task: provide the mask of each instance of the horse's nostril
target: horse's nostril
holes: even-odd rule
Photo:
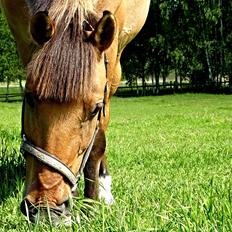
[[[20,209],[22,213],[26,216],[27,215],[27,211],[28,207],[26,201],[27,200],[23,200],[20,205]]]
[[[28,199],[24,199],[21,203],[20,208],[22,213],[30,219],[30,221],[35,222],[35,215],[37,214],[38,210]]]

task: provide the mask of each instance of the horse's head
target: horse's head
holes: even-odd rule
[[[105,60],[105,51],[113,42],[116,30],[116,22],[114,16],[109,12],[104,12],[103,17],[98,21],[95,16],[83,17],[78,9],[70,18],[53,14],[52,18],[47,11],[40,11],[32,16],[30,24],[30,32],[37,48],[28,66],[28,75],[26,83],[22,122],[22,132],[24,139],[22,150],[26,158],[26,177],[24,199],[21,205],[22,212],[34,221],[39,209],[50,207],[51,215],[56,224],[60,214],[69,217],[68,202],[75,184],[75,177],[79,172],[82,165],[84,155],[93,142],[98,121],[103,113],[104,102],[106,97],[107,75]]]

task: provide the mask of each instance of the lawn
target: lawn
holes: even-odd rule
[[[93,231],[132,231],[136,232],[149,231],[232,231],[232,174],[231,170],[232,162],[232,95],[183,94],[170,96],[131,98],[113,98],[111,105],[111,123],[107,135],[108,143],[107,147],[110,170],[113,178],[113,193],[117,203],[110,208],[102,204],[97,204],[89,219],[82,217],[81,225],[73,224],[72,228],[67,229],[63,228],[57,229],[44,225],[32,225],[27,223],[26,218],[20,214],[19,207],[23,190],[24,170],[24,161],[19,153],[20,137],[20,103],[0,103],[0,231]],[[79,208],[83,201],[81,203],[74,201],[75,208]],[[83,180],[80,186],[83,190]]]

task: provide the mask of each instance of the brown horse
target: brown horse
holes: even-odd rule
[[[85,182],[85,196],[94,199],[102,199],[109,204],[113,203],[114,199],[111,193],[111,178],[108,173],[106,165],[105,148],[106,144],[105,133],[109,123],[110,113],[109,109],[111,97],[115,92],[120,82],[121,74],[120,58],[124,48],[136,35],[142,27],[147,16],[150,0],[13,0],[0,0],[2,9],[5,14],[12,32],[16,40],[18,52],[27,72],[27,76],[22,116],[22,132],[23,140],[21,148],[26,158],[26,179],[24,197],[21,207],[22,212],[29,217],[31,221],[35,221],[39,209],[49,206],[51,215],[55,224],[59,223],[60,218],[64,217],[70,224],[70,214],[67,203],[75,187],[76,182],[83,171]]]

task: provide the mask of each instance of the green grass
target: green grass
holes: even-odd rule
[[[134,231],[138,232],[145,231],[232,231],[232,175],[231,171],[232,159],[232,96],[228,95],[185,94],[170,96],[133,98],[114,98],[111,105],[111,122],[107,136],[108,140],[107,148],[110,168],[113,179],[113,193],[116,199],[116,204],[110,208],[102,204],[96,205],[89,219],[82,217],[81,227],[74,223],[73,228],[67,229],[63,228],[59,229],[51,228],[47,225],[29,225],[19,210],[23,186],[24,174],[24,162],[18,151],[20,140],[20,103],[0,103],[0,136],[1,140],[0,149],[0,214],[0,231],[109,231]],[[83,200],[74,202],[76,209],[84,204]]]

